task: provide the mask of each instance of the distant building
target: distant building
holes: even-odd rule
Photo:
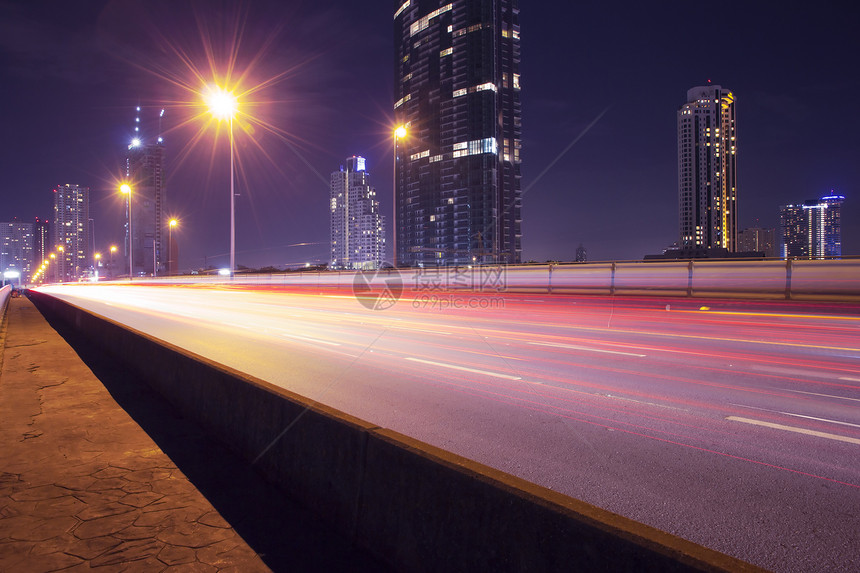
[[[32,273],[33,265],[33,224],[15,221],[0,223],[0,273],[18,273],[18,278],[11,281],[17,284],[27,284]]]
[[[587,262],[587,252],[584,246],[581,243],[576,250],[575,262],[583,262],[581,263]]]
[[[776,246],[775,242],[776,230],[771,228],[761,228],[755,227],[744,229],[738,233],[738,241],[737,250],[747,252],[763,252],[765,257],[776,257]]]
[[[518,263],[521,258],[521,155],[520,50],[519,0],[394,0],[395,69],[394,112],[397,125],[406,127],[406,135],[395,138],[395,256],[397,266],[430,266],[481,263]]]
[[[841,207],[845,197],[832,193],[818,200],[809,200],[797,205],[785,205],[780,207],[780,237],[781,241],[780,256],[784,258],[797,259],[821,259],[841,257]]]
[[[36,217],[33,226],[33,256],[34,268],[39,268],[43,262],[49,258],[49,254],[51,250],[50,225],[48,220]]]
[[[51,241],[56,258],[52,265],[54,270],[49,272],[49,276],[60,282],[74,281],[88,274],[92,266],[90,246],[89,203],[89,187],[67,184],[54,187],[54,217],[51,227],[52,234]]]
[[[380,213],[375,189],[369,185],[369,175],[366,169],[366,160],[362,157],[354,156],[346,159],[346,167],[331,173],[330,200],[331,259],[330,267],[334,269],[346,269],[369,270],[381,268],[385,260],[385,239],[384,218]]]
[[[737,251],[737,208],[735,99],[732,92],[716,84],[691,88],[687,93],[687,101],[678,111],[678,171],[680,234],[679,247],[683,250],[708,249],[725,249],[731,252]]]
[[[166,201],[163,139],[159,136],[152,143],[146,143],[139,132],[140,116],[140,107],[138,107],[135,130],[135,135],[129,144],[126,159],[126,181],[132,189],[131,230],[133,235],[129,243],[127,219],[125,228],[126,238],[126,258],[131,247],[135,275],[149,275],[165,272],[168,253],[161,247],[167,244],[163,237],[167,232],[165,215]],[[129,216],[126,203],[126,218]]]

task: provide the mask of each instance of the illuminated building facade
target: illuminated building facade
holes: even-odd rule
[[[33,235],[34,227],[32,223],[26,223],[15,220],[14,221],[0,223],[0,273],[19,273],[18,279],[13,281],[18,284],[25,284],[29,281],[32,271],[34,259],[33,244]]]
[[[801,259],[841,258],[841,207],[844,200],[843,196],[832,193],[818,200],[808,200],[798,205],[786,205],[780,207],[781,254],[782,258]]]
[[[369,175],[366,169],[366,160],[362,157],[354,156],[346,159],[346,167],[332,173],[330,191],[331,253],[330,267],[336,269],[372,270],[380,268],[385,260],[385,240],[384,217],[380,215],[378,202],[375,189],[369,185]]]
[[[132,189],[131,198],[132,235],[130,243],[128,239],[128,219],[125,227],[126,237],[125,246],[132,249],[135,276],[160,274],[165,271],[166,257],[167,253],[162,251],[162,245],[167,245],[164,236],[167,232],[165,216],[166,196],[165,192],[164,151],[163,139],[159,136],[153,143],[146,143],[139,133],[140,117],[140,108],[138,106],[135,129],[136,134],[128,146],[126,161],[126,180]],[[126,219],[128,216],[128,205],[126,204]]]
[[[396,0],[394,5],[395,53],[395,121],[406,128],[406,136],[395,139],[395,253],[397,266],[423,266],[482,263],[518,263],[521,257],[521,170],[520,33],[518,0]]]
[[[55,280],[63,282],[75,281],[87,274],[91,268],[89,209],[89,187],[67,184],[54,187],[54,216],[51,228],[52,233],[51,242],[56,258],[51,275]]]
[[[49,258],[49,254],[51,250],[50,233],[50,224],[47,220],[36,217],[33,226],[33,259],[35,268],[38,268],[43,262]]]
[[[678,111],[678,171],[680,235],[679,246],[681,250],[720,248],[733,252],[737,251],[737,210],[735,97],[732,92],[716,84],[691,88],[687,93],[687,101]]]
[[[744,229],[738,233],[738,244],[737,251],[750,253],[755,252],[763,253],[765,257],[776,257],[775,229],[771,228],[761,228],[755,227]]]

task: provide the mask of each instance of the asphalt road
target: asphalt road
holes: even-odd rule
[[[388,310],[367,309],[348,291],[287,291],[264,287],[71,285],[39,288],[104,316],[356,416],[775,571],[860,571],[860,305],[647,298],[445,293],[408,293]]]

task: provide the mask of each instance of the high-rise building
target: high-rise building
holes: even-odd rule
[[[33,255],[34,269],[39,268],[43,262],[49,258],[49,254],[51,250],[50,226],[48,220],[36,217],[33,226]]]
[[[135,136],[129,144],[126,159],[126,173],[127,181],[132,190],[130,198],[132,202],[131,215],[131,242],[128,241],[129,224],[126,220],[126,259],[128,255],[128,249],[132,248],[132,259],[135,275],[151,275],[163,272],[166,261],[166,251],[162,252],[163,236],[166,232],[165,208],[166,204],[163,139],[159,136],[152,143],[146,143],[139,131],[141,107],[137,107],[138,116],[136,117]],[[129,211],[126,203],[126,218]]]
[[[0,223],[0,273],[19,273],[17,284],[25,284],[29,281],[33,268],[33,224],[16,221]]]
[[[52,245],[57,249],[55,266],[51,276],[60,282],[73,281],[85,276],[92,266],[90,246],[89,205],[89,187],[67,184],[54,187],[54,217],[52,225]]]
[[[395,255],[398,266],[418,266],[505,262],[516,263],[521,259],[521,176],[520,33],[518,0],[396,0],[394,5],[395,49],[395,121],[406,129],[404,137],[395,137]]]
[[[735,98],[732,92],[716,84],[691,88],[687,93],[687,102],[678,110],[678,172],[680,235],[679,246],[683,250],[723,248],[731,252],[737,251],[737,210]]]
[[[764,253],[765,257],[776,257],[775,236],[775,229],[771,228],[762,228],[754,227],[742,230],[738,234],[738,242],[737,251],[745,253],[758,252]]]
[[[369,175],[366,169],[366,160],[362,157],[354,156],[346,159],[346,167],[332,173],[330,190],[331,254],[331,268],[342,269],[373,270],[381,267],[385,259],[385,240],[384,217],[380,215],[378,202],[375,189],[369,185]]]
[[[783,258],[802,259],[821,259],[841,257],[841,207],[845,197],[832,193],[818,200],[808,200],[798,205],[786,205],[780,207],[780,224],[781,244],[780,253]]]

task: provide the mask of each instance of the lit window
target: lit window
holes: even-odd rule
[[[411,94],[408,94],[396,102],[394,108],[396,109],[403,105],[405,103],[411,100]]]
[[[434,11],[415,22],[410,27],[410,37],[428,28],[431,20],[442,14],[452,10],[452,4],[448,4]]]
[[[395,19],[405,10],[411,5],[411,0],[406,0],[401,6],[395,13],[394,15],[394,19]]]

